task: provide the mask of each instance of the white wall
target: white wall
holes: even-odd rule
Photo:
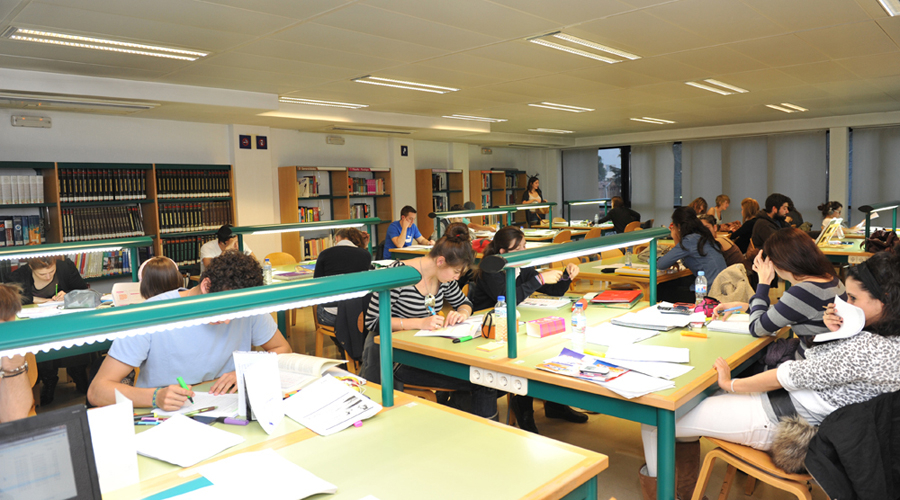
[[[900,127],[888,127],[890,128],[853,129],[852,171],[851,178],[852,207],[850,211],[845,204],[843,214],[846,219],[849,215],[852,223],[859,223],[865,216],[856,209],[860,206],[895,201],[900,199],[900,166],[897,161],[900,157]],[[872,224],[880,226],[891,224],[891,214],[886,212],[883,218],[878,219]]]

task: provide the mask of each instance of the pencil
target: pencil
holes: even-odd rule
[[[684,332],[681,332],[681,336],[689,337],[704,338],[708,338],[707,334],[703,333],[695,332],[682,331]]]

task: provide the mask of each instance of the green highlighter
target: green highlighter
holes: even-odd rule
[[[179,376],[176,380],[181,387],[182,388],[186,390],[190,390],[189,389],[183,378]],[[192,405],[194,403],[192,398],[188,396],[188,398]]]

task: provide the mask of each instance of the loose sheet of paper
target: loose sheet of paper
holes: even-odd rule
[[[244,437],[207,425],[203,424],[182,415],[177,415],[170,418],[161,424],[135,436],[137,453],[152,458],[168,462],[183,467],[190,467],[244,441]]]
[[[749,321],[733,321],[730,317],[728,321],[715,320],[710,322],[707,326],[708,331],[742,334],[750,335],[750,325]],[[749,315],[738,315],[741,316],[745,316],[749,319]]]
[[[382,406],[350,388],[345,384],[335,378],[326,375],[283,402],[287,416],[318,434],[325,436],[338,432],[350,426],[359,421],[372,417],[380,411]]]
[[[40,318],[73,313],[82,311],[93,310],[91,309],[62,309],[54,307],[25,307],[16,315],[20,318]]]
[[[861,332],[865,325],[865,314],[863,310],[843,300],[839,297],[835,297],[835,307],[836,313],[844,320],[838,331],[816,335],[813,341],[821,342],[846,338],[854,336]]]
[[[279,370],[276,356],[266,356],[260,361],[246,368],[243,373],[246,393],[249,399],[252,411],[256,419],[267,434],[271,434],[284,417],[284,411]]]
[[[558,309],[571,303],[573,299],[562,297],[564,298],[535,298],[531,297],[520,303],[518,307],[527,308],[550,309]]]
[[[626,398],[630,399],[638,397],[654,392],[674,388],[675,384],[673,382],[631,371],[619,377],[608,382],[602,383],[600,385]]]
[[[237,415],[238,411],[238,394],[231,394],[213,395],[207,392],[194,392],[193,401],[193,405],[188,401],[181,409],[173,411],[165,411],[157,409],[154,413],[160,416],[171,416],[177,414],[184,414],[196,410],[212,406],[217,406],[216,410],[202,413],[203,416],[214,417],[233,417]]]
[[[615,325],[608,323],[602,323],[599,325],[586,328],[586,342],[592,344],[608,346],[623,344],[631,344],[642,341],[655,336],[660,332],[645,329],[633,328]]]
[[[674,363],[649,361],[640,361],[613,359],[606,357],[603,360],[609,363],[654,377],[662,378],[667,380],[671,380],[692,370],[693,366]]]
[[[247,395],[245,385],[244,371],[254,364],[261,361],[265,358],[270,357],[277,360],[277,354],[259,351],[234,351],[233,356],[237,381],[238,407],[238,415],[250,419],[254,418],[251,411],[251,415],[247,415]]]
[[[105,493],[138,483],[140,479],[138,466],[133,418],[133,403],[116,389],[116,404],[92,409],[87,412],[88,422],[91,433],[91,439],[99,480],[101,492]]]
[[[623,345],[618,345],[610,346],[606,353],[606,358],[637,361],[659,361],[677,363],[684,363],[689,362],[690,349],[664,346],[646,345],[637,344]]]
[[[471,335],[474,336],[479,334],[479,330],[483,321],[483,315],[477,315],[469,318],[465,321],[456,325],[435,330],[420,330],[413,336],[422,337],[438,337],[459,338]]]

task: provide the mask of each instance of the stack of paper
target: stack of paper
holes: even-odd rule
[[[687,326],[690,322],[691,318],[690,316],[674,314],[667,314],[660,312],[656,306],[652,306],[637,312],[631,312],[623,315],[611,320],[612,323],[616,325],[660,331],[667,331],[676,328],[682,328]]]
[[[136,441],[133,420],[133,402],[115,390],[116,404],[103,407],[94,408],[87,412],[88,423],[91,433],[91,440],[101,491],[105,493],[138,483],[140,479],[136,451]]]
[[[640,361],[616,359],[606,357],[603,361],[634,371],[636,371],[649,376],[671,380],[680,376],[692,370],[693,366],[674,363],[653,361]]]
[[[623,344],[631,344],[642,341],[660,334],[658,331],[620,326],[609,323],[602,323],[599,325],[586,328],[586,343],[608,346]]]
[[[628,345],[620,344],[618,345],[610,346],[606,353],[606,357],[612,359],[639,361],[657,361],[675,363],[684,363],[689,362],[690,353],[690,349],[664,346],[633,344]]]
[[[135,439],[138,454],[171,463],[183,467],[188,467],[194,465],[244,441],[244,437],[207,425],[203,424],[184,416],[177,415],[170,418],[161,424],[137,435]]]
[[[484,319],[484,315],[477,315],[469,318],[463,322],[453,326],[432,330],[420,330],[413,336],[424,337],[436,337],[459,338],[471,335],[474,336],[479,335],[480,328]]]
[[[727,321],[718,320],[712,321],[707,325],[707,330],[709,331],[751,335],[750,334],[750,321],[741,321],[740,318],[745,318],[749,319],[749,315],[740,315],[736,318],[733,316]]]
[[[630,371],[624,375],[608,382],[599,384],[623,397],[630,399],[638,397],[654,392],[670,389],[675,387],[674,383],[670,381],[645,375],[634,371]]]
[[[213,395],[207,392],[194,392],[193,399],[193,403],[188,402],[180,410],[171,411],[155,410],[154,413],[159,416],[172,416],[178,414],[182,415],[189,412],[208,407],[215,406],[215,410],[205,412],[201,415],[209,417],[235,417],[238,413],[238,394],[232,394]]]
[[[564,297],[559,298],[529,298],[519,304],[519,307],[527,308],[552,309],[558,309],[571,303],[572,299]]]
[[[373,416],[381,410],[382,406],[350,388],[342,382],[330,376],[326,375],[285,400],[285,412],[287,416],[318,434],[325,436],[338,432],[358,422]]]

